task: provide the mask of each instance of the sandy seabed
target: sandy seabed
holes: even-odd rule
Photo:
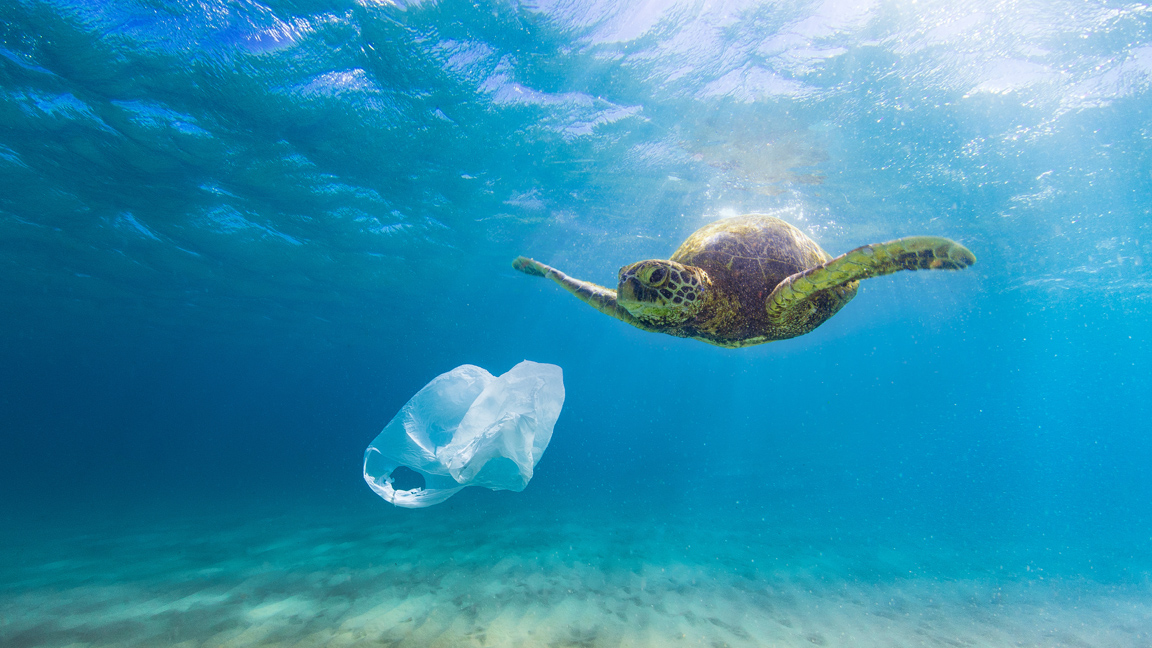
[[[396,511],[382,504],[366,513],[175,517],[137,525],[109,525],[82,533],[50,533],[20,525],[0,546],[0,647],[177,646],[181,647],[318,646],[476,647],[505,646],[950,646],[1152,646],[1152,585],[1147,576],[1108,582],[1078,574],[1051,575],[1022,556],[1015,567],[994,565],[973,569],[960,550],[909,541],[899,549],[874,538],[847,537],[817,526],[785,528],[764,518],[732,525],[733,516],[661,518],[642,511],[610,515],[577,509],[491,513],[468,505],[437,511]]]

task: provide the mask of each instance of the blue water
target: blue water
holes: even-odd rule
[[[557,2],[13,2],[0,11],[0,529],[0,645],[582,645],[1148,645],[1152,638],[1152,12],[1145,4],[1091,1]],[[619,266],[669,255],[689,233],[721,216],[771,212],[803,229],[831,254],[911,234],[948,236],[979,258],[967,271],[903,273],[864,281],[855,301],[805,337],[736,350],[641,331],[593,311],[554,284],[515,272],[509,261],[524,253],[588,281],[613,286]],[[501,374],[524,358],[562,366],[568,398],[546,453],[524,493],[469,489],[426,511],[397,510],[366,489],[359,470],[363,449],[406,401],[434,376],[467,362]]]

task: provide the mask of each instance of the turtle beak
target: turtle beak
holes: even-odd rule
[[[629,277],[620,281],[618,285],[617,296],[617,301],[626,301],[635,302],[640,300],[637,297],[639,287],[639,282],[633,277]]]

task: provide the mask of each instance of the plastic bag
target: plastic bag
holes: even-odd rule
[[[409,508],[421,508],[440,503],[470,484],[497,490],[522,491],[533,476],[534,469],[548,445],[565,397],[561,369],[555,365],[524,361],[497,378],[478,366],[464,365],[435,378],[411,398],[365,450],[363,476],[371,489],[391,504]]]

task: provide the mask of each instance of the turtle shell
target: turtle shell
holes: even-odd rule
[[[813,296],[810,312],[798,314],[800,320],[781,324],[769,322],[765,306],[767,298],[782,279],[829,261],[833,258],[800,230],[778,218],[760,215],[748,215],[718,221],[695,231],[673,254],[671,261],[701,268],[708,273],[714,294],[707,307],[683,327],[680,333],[725,346],[743,346],[800,335],[813,329],[833,314],[856,294],[855,283],[847,290],[828,291]]]

